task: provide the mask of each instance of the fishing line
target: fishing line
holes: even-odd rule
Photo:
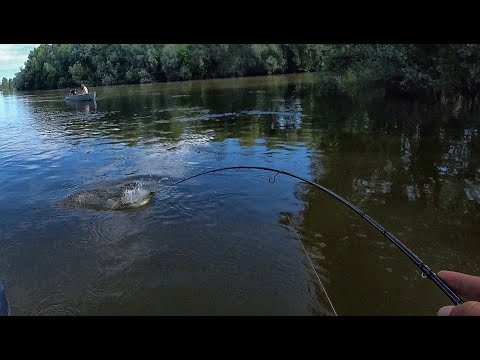
[[[350,202],[334,192],[323,186],[297,175],[284,171],[267,167],[249,166],[234,166],[230,167],[226,167],[209,170],[183,179],[172,184],[172,186],[203,175],[227,170],[252,169],[268,171],[278,173],[269,179],[269,183],[274,183],[277,175],[282,174],[295,178],[320,189],[345,205],[371,225],[403,252],[422,272],[422,277],[426,276],[450,298],[455,305],[463,304],[464,302],[444,281],[440,279],[436,273],[431,269],[421,260],[406,246],[398,239],[381,225],[362,210],[357,207]]]
[[[294,226],[293,223],[288,215],[286,215],[286,216],[290,223],[292,227],[292,229],[301,245],[306,256],[307,257],[314,272],[322,289],[324,292],[328,301],[329,302],[335,316],[338,316],[336,311],[330,298],[320,278],[310,257],[307,252],[305,247],[302,242],[299,235]]]

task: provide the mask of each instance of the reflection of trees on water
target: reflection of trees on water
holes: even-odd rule
[[[185,135],[190,133],[203,134],[207,133],[216,141],[222,141],[228,138],[238,138],[243,146],[253,145],[256,139],[267,138],[266,145],[270,146],[270,138],[274,142],[297,141],[302,131],[302,106],[300,98],[288,97],[300,90],[301,86],[286,83],[281,86],[275,81],[260,84],[260,89],[251,86],[248,81],[242,80],[244,86],[222,87],[220,82],[193,82],[189,85],[181,84],[174,86],[167,84],[160,86],[133,86],[117,87],[98,92],[96,116],[93,122],[87,111],[82,115],[76,106],[75,112],[65,112],[61,105],[46,106],[35,104],[39,118],[57,118],[53,126],[57,126],[59,132],[65,131],[67,135],[77,139],[86,138],[107,138],[115,142],[123,142],[131,146],[142,144],[149,146],[162,146],[172,148],[185,139]]]
[[[467,128],[465,123],[452,125],[439,110],[422,108],[421,104],[372,102],[365,104],[361,112],[349,112],[348,109],[338,113],[331,113],[332,119],[318,121],[312,134],[312,144],[320,153],[312,157],[314,167],[318,161],[323,168],[333,159],[339,157],[331,167],[336,173],[340,172],[349,176],[349,183],[347,192],[354,196],[380,193],[388,195],[408,186],[418,189],[421,198],[431,198],[431,185],[444,181],[478,180],[479,158],[474,151],[478,146],[478,130],[474,127],[479,124],[472,124]],[[386,191],[386,182],[391,183],[391,191]],[[408,191],[403,190],[403,198],[409,198]],[[319,113],[327,114],[329,110],[317,109]],[[328,181],[328,177],[323,175],[322,180]],[[440,192],[441,184],[436,190]],[[343,188],[338,183],[337,188]]]
[[[469,114],[463,119],[452,119],[435,106],[376,98],[363,102],[351,98],[337,97],[333,99],[312,99],[305,111],[306,119],[314,112],[322,116],[310,124],[312,128],[310,146],[317,150],[310,155],[313,180],[331,189],[360,207],[397,235],[433,268],[447,268],[473,272],[480,272],[477,259],[480,254],[478,239],[480,235],[478,211],[480,207],[480,159],[478,129],[480,124],[478,114]],[[377,276],[377,299],[382,299],[381,286],[391,281],[386,274],[397,266],[398,278],[412,280],[415,269],[396,249],[390,250],[388,242],[348,211],[314,188],[301,186],[305,190],[299,195],[306,203],[301,215],[305,242],[317,265],[335,278],[334,295],[343,299],[357,291],[357,296],[368,296],[361,284],[375,286],[369,279]],[[426,286],[411,283],[395,284],[408,296],[416,291],[421,293]],[[333,244],[325,249],[317,247],[320,243]],[[442,299],[441,293],[432,290],[432,295]],[[372,307],[370,314],[379,311]],[[384,260],[389,257],[395,260]]]

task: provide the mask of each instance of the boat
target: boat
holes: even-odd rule
[[[66,101],[91,101],[96,99],[96,92],[92,92],[90,93],[83,94],[77,95],[70,95],[65,98]]]
[[[97,109],[97,105],[96,100],[84,101],[74,101],[66,99],[65,100],[65,104],[69,106],[69,107],[78,111],[78,110],[88,112],[92,111]]]

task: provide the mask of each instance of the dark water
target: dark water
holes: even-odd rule
[[[5,283],[13,315],[168,314],[236,314],[329,315],[334,314],[296,234],[301,238],[338,315],[434,315],[440,306],[451,303],[445,295],[418,271],[404,255],[364,221],[325,194],[294,179],[279,175],[273,185],[268,182],[271,173],[241,170],[206,175],[172,187],[174,181],[215,167],[247,165],[279,168],[316,181],[352,201],[397,236],[434,270],[448,269],[480,274],[480,211],[480,170],[479,113],[465,114],[456,119],[434,106],[385,98],[381,93],[365,91],[355,95],[326,95],[314,75],[235,79],[90,89],[97,92],[97,103],[65,104],[62,90],[0,96],[0,279]],[[134,210],[108,211],[62,206],[62,202],[74,193],[140,178],[155,185],[156,194],[151,204]]]

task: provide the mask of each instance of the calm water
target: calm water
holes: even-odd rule
[[[0,95],[0,279],[5,283],[13,315],[194,314],[230,314],[333,315],[330,305],[303,250],[301,239],[339,315],[434,315],[440,306],[451,303],[448,298],[416,269],[409,259],[355,214],[320,191],[280,174],[273,185],[267,182],[272,173],[243,170],[209,174],[172,187],[175,180],[217,167],[247,165],[279,168],[316,181],[353,202],[390,230],[434,270],[448,269],[480,274],[480,168],[479,113],[466,114],[455,120],[435,106],[389,99],[373,91],[354,95],[326,95],[314,75],[303,75],[96,88],[97,102],[78,105],[63,102],[64,90]],[[83,190],[102,188],[133,179],[148,179],[157,189],[152,203],[138,210],[106,211],[61,206],[66,197]]]

